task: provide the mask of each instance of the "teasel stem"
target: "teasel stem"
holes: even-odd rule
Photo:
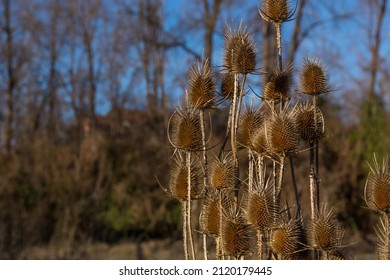
[[[278,191],[277,174],[277,169],[276,160],[273,160],[273,184],[274,182],[273,191],[273,201],[274,207],[277,207],[278,205],[278,198],[277,200],[278,195]],[[276,222],[277,217],[275,212],[274,221]]]
[[[196,258],[192,233],[191,218],[191,152],[186,152],[186,157],[187,175],[188,180],[187,183],[188,190],[187,191],[187,222],[188,238],[190,243],[191,249],[192,259],[195,260]]]
[[[238,73],[234,73],[234,91],[232,103],[231,125],[231,142],[232,156],[235,166],[237,165],[237,160],[236,137],[235,120],[236,118],[236,106],[238,91],[237,93],[238,83],[239,76],[238,78]]]
[[[223,213],[222,196],[222,190],[219,190],[219,199],[220,215],[220,219],[219,238],[220,255],[219,259],[222,260],[226,259],[225,258],[224,255],[224,251],[222,241],[223,235],[222,237],[223,229]],[[218,247],[218,244],[217,245]]]
[[[312,141],[311,140],[309,145],[310,145],[309,149],[310,153],[310,172],[309,176],[310,194],[311,215],[311,220],[314,221],[317,213],[317,196],[316,185],[315,168],[315,164],[314,159],[315,161],[314,142]]]
[[[258,155],[257,162],[258,175],[259,185],[263,187],[264,183],[264,156]]]
[[[390,251],[389,245],[390,247],[390,214],[388,213],[383,213],[382,216],[383,214],[385,236],[384,237],[384,244],[383,244],[385,249],[384,256],[390,256],[389,249]]]
[[[320,199],[320,191],[318,182],[319,170],[319,144],[318,139],[315,139],[314,143],[315,147],[315,171],[315,175],[314,179],[315,181],[315,185],[317,204],[317,208],[319,211]],[[317,131],[317,112],[316,114],[317,106],[317,98],[318,97],[314,96],[312,98],[313,103],[314,117],[314,131]]]
[[[281,192],[283,180],[284,175],[285,161],[285,156],[283,155],[284,156],[280,156],[280,166],[278,182],[277,191],[277,204],[275,205],[279,205],[280,201]]]
[[[251,149],[249,149],[248,152],[248,186],[248,192],[251,192],[253,188],[253,179],[254,161],[254,155]]]
[[[218,237],[215,237],[216,247],[216,258],[217,260],[221,260],[222,253],[221,250],[222,246],[221,245],[221,240],[220,236],[216,236]]]
[[[185,259],[188,260],[189,258],[188,248],[187,231],[187,203],[188,202],[184,201],[182,203],[182,207],[183,225],[183,246]]]
[[[301,207],[298,190],[296,180],[294,165],[293,161],[293,157],[290,155],[289,157],[290,169],[292,180],[293,189],[296,202],[297,212],[297,214],[295,218],[297,218],[300,216],[302,216],[302,212]]]
[[[276,33],[276,37],[278,52],[278,62],[280,71],[284,70],[283,69],[282,60],[282,49],[281,32],[281,23],[276,23],[275,26]]]
[[[207,176],[208,172],[208,167],[207,152],[205,136],[205,124],[204,109],[199,111],[201,126],[202,145],[203,153],[204,175],[203,179],[204,183],[204,188],[206,188],[208,180]],[[208,259],[207,244],[207,235],[203,233],[202,235],[202,239],[204,258],[206,260]]]

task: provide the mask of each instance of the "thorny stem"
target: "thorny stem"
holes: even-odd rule
[[[222,196],[222,192],[220,189],[219,194],[219,200],[220,214],[219,218],[220,220],[219,224],[220,228],[219,229],[219,233],[220,257],[219,259],[224,260],[224,255],[223,237],[223,213]]]
[[[284,175],[285,157],[286,156],[281,156],[280,159],[280,167],[279,174],[277,190],[277,204],[274,205],[279,205],[280,201],[280,197],[281,193],[283,179]]]
[[[275,25],[276,33],[276,37],[278,52],[278,62],[280,71],[284,70],[283,69],[282,62],[282,50],[281,33],[281,23],[276,23]]]
[[[233,116],[232,118],[233,112],[233,110],[234,104],[232,100],[229,107],[229,113],[227,127],[225,136],[224,141],[220,149],[220,151],[218,157],[220,160],[222,155],[222,154],[226,145],[227,141],[228,138],[231,133],[231,123]]]
[[[249,149],[248,152],[248,186],[248,192],[250,193],[252,191],[253,187],[253,177],[254,161],[254,157],[253,153],[251,149]]]
[[[237,158],[236,151],[237,153],[236,144],[236,132],[235,127],[236,109],[237,93],[238,77],[238,73],[234,73],[234,91],[232,103],[231,125],[232,126],[231,131],[231,145],[233,161],[234,161],[236,167],[237,160]]]
[[[187,202],[185,201],[183,201],[182,206],[183,225],[183,246],[185,258],[187,261],[189,258],[188,250],[187,233]]]
[[[190,243],[191,249],[192,259],[195,260],[196,258],[194,246],[194,243],[192,235],[191,218],[191,152],[186,152],[186,156],[187,174],[187,188],[188,186],[187,193],[187,222],[188,238]]]
[[[206,144],[205,135],[205,125],[204,110],[199,110],[201,126],[202,141],[203,157],[204,171],[204,175],[203,179],[204,183],[204,188],[206,188],[207,184],[208,165],[207,154]],[[203,246],[204,259],[206,260],[208,259],[207,244],[207,236],[206,234],[202,234]]]
[[[258,155],[258,159],[257,164],[258,174],[259,186],[263,187],[264,181],[264,174],[263,176],[264,170],[264,157],[260,155]]]
[[[278,205],[278,202],[277,198],[278,194],[277,179],[277,171],[276,162],[277,161],[273,160],[273,204],[274,206]],[[276,223],[276,217],[277,219],[276,212],[274,216],[274,220]]]
[[[320,202],[320,192],[318,179],[319,173],[319,148],[318,139],[315,139],[314,143],[315,147],[314,155],[315,167],[315,178],[314,176],[315,184],[316,198],[317,208],[319,208]],[[314,130],[316,134],[317,132],[317,100],[316,96],[313,96],[312,100],[313,104],[314,116]]]
[[[386,260],[388,260],[390,255],[389,250],[390,250],[389,245],[390,247],[390,214],[386,213],[383,214],[384,226],[384,250],[385,248],[384,255]]]

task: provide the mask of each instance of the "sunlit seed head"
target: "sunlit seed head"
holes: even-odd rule
[[[271,102],[275,104],[281,101],[289,99],[288,98],[290,83],[290,73],[291,69],[287,69],[282,71],[278,70],[275,71],[270,74],[264,86],[263,93],[263,98],[266,100]]]
[[[286,223],[285,221],[275,228],[271,230],[270,245],[271,248],[274,253],[280,256],[281,259],[294,259],[296,255],[302,248],[302,241],[301,243],[303,233],[302,230],[302,224],[300,220],[292,219]]]
[[[202,150],[201,126],[201,122],[198,114],[193,110],[182,110],[178,109],[174,114],[172,118],[171,129],[172,130],[171,137],[171,141],[175,148],[182,150],[189,151],[197,151]]]
[[[171,168],[170,174],[169,193],[175,198],[180,201],[185,201],[188,197],[188,171],[184,158],[178,152],[172,163]],[[190,167],[191,171],[190,175],[191,193],[191,199],[197,199],[201,196],[202,190],[201,177],[201,169],[199,163],[195,160],[191,160]]]
[[[230,72],[235,73],[246,74],[253,73],[256,69],[256,53],[254,40],[252,36],[249,31],[240,27],[238,30],[227,29],[224,35],[224,62],[225,66]]]
[[[262,8],[259,11],[260,16],[265,20],[269,22],[271,22],[275,24],[280,24],[291,19],[294,13],[294,11],[290,8],[290,4],[288,0],[264,0]]]
[[[380,211],[386,213],[390,213],[390,171],[388,159],[387,157],[383,159],[382,165],[379,165],[375,157],[374,158],[374,167],[370,167],[370,172],[367,179],[365,189],[365,199],[368,206],[375,211]]]
[[[323,115],[321,111],[317,106],[316,110],[309,102],[305,102],[299,104],[296,109],[295,113],[296,123],[302,139],[306,141],[310,141],[317,140],[322,138],[324,134],[324,119]]]
[[[247,109],[241,116],[240,120],[240,124],[238,132],[238,140],[239,144],[247,148],[250,148],[254,133],[261,127],[263,120],[263,118],[261,114],[258,110]]]
[[[300,91],[305,94],[313,96],[319,95],[331,91],[328,85],[327,76],[324,65],[317,59],[308,58],[304,60],[302,69],[300,75],[299,79]]]
[[[234,74],[230,72],[225,72],[227,73],[223,73],[221,77],[221,96],[225,99],[232,100],[234,96],[235,81],[234,80]],[[238,87],[240,86],[238,85],[237,85]]]
[[[217,192],[213,189],[209,189],[206,193],[205,199],[203,201],[202,209],[200,217],[200,224],[202,231],[206,234],[210,236],[219,236],[221,215],[220,208],[220,197]]]
[[[223,251],[228,255],[238,259],[243,256],[249,253],[252,246],[252,234],[249,227],[246,222],[244,218],[240,216],[227,216],[224,220],[222,230],[222,241]]]
[[[224,158],[226,159],[220,160],[218,159],[213,162],[210,167],[210,186],[217,189],[222,189],[233,188],[235,183],[236,176],[236,172],[235,167],[233,160],[229,157]]]
[[[189,101],[191,106],[202,110],[214,107],[215,97],[216,83],[215,78],[212,72],[210,64],[208,60],[207,60],[200,65],[196,63],[189,74],[188,87]]]

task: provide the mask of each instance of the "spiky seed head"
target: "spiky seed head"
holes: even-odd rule
[[[276,24],[280,24],[291,19],[294,13],[294,11],[290,8],[290,4],[288,0],[264,0],[262,9],[259,10],[259,13],[262,18],[267,21]]]
[[[225,72],[227,73],[223,73],[221,77],[221,94],[224,99],[232,100],[234,96],[235,81],[234,74],[231,72]]]
[[[193,67],[189,74],[188,86],[189,102],[192,107],[202,110],[214,107],[216,84],[215,78],[212,72],[209,60],[207,60],[202,63],[201,67],[197,62]]]
[[[308,95],[314,96],[322,94],[331,91],[328,85],[327,76],[324,65],[317,59],[308,58],[304,60],[302,69],[300,75],[300,79],[299,83],[301,92]]]
[[[271,248],[274,253],[280,256],[281,259],[293,259],[297,256],[296,254],[300,251],[302,246],[301,242],[303,233],[302,232],[302,224],[301,220],[293,219],[287,222],[283,222],[278,226],[271,230],[270,245]]]
[[[256,69],[256,53],[254,40],[252,36],[249,31],[240,27],[238,30],[232,30],[231,28],[227,28],[227,30],[224,35],[224,60],[225,66],[229,71],[233,73],[248,74],[254,72]]]
[[[267,143],[272,153],[281,156],[285,156],[291,154],[295,152],[298,146],[299,142],[299,134],[293,112],[288,112],[286,108],[280,112],[276,114],[266,122],[266,135]]]
[[[370,167],[370,171],[366,182],[365,191],[365,199],[368,206],[375,211],[380,211],[386,213],[390,213],[390,171],[388,157],[384,158],[381,167],[374,156],[374,168]]]
[[[252,138],[250,140],[250,146],[253,151],[260,155],[264,155],[268,153],[269,149],[268,148],[266,137],[265,128],[264,124],[254,131]]]
[[[217,192],[213,189],[208,189],[206,193],[205,199],[203,201],[202,209],[200,217],[200,224],[202,231],[206,234],[210,236],[219,236],[220,226],[220,214],[221,216],[220,207],[220,197]]]
[[[231,157],[227,157],[222,160],[217,159],[211,164],[210,169],[210,186],[217,189],[222,189],[233,188],[235,183],[236,173],[235,166],[233,161]]]
[[[244,218],[240,216],[236,216],[232,217],[230,215],[225,218],[223,222],[222,233],[222,241],[223,251],[228,255],[234,257],[238,259],[242,256],[248,254],[252,246],[252,234],[249,227],[246,223]]]
[[[334,251],[342,247],[342,241],[344,234],[344,232],[331,209],[328,213],[324,206],[319,213],[315,220],[312,221],[309,227],[311,245],[315,248],[328,252]]]
[[[173,197],[182,202],[187,200],[188,192],[188,170],[185,162],[182,155],[178,153],[174,159],[172,163],[170,175],[169,192]],[[195,160],[191,160],[190,166],[191,176],[191,199],[198,199],[201,195],[202,191],[201,176],[201,169],[199,163]]]
[[[321,111],[317,106],[316,110],[309,102],[303,102],[305,103],[300,103],[297,107],[295,116],[298,129],[303,140],[308,141],[318,140],[322,138],[324,134],[324,119],[323,115]]]
[[[352,258],[350,254],[346,248],[339,248],[332,250],[328,252],[327,251],[328,260],[348,260],[352,259]]]
[[[262,124],[263,119],[261,113],[257,110],[247,109],[241,116],[240,120],[240,124],[238,132],[238,141],[241,145],[245,147],[250,148],[254,132],[260,128]]]
[[[202,150],[201,126],[201,122],[199,116],[195,110],[184,110],[178,109],[174,114],[172,118],[172,126],[171,128],[172,132],[171,141],[175,148],[182,150],[189,151],[197,151]]]
[[[290,83],[290,76],[291,68],[282,71],[276,70],[270,74],[264,87],[263,92],[263,98],[275,104],[281,101],[289,99],[288,98]]]
[[[256,230],[263,231],[272,227],[277,210],[273,202],[272,188],[271,188],[266,185],[266,187],[262,188],[256,183],[252,191],[248,195],[246,210],[247,220]]]

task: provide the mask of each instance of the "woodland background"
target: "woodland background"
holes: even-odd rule
[[[166,187],[169,180],[169,163],[172,152],[167,139],[167,123],[186,88],[187,74],[194,61],[210,56],[216,71],[221,64],[223,33],[226,26],[242,24],[250,28],[256,38],[261,71],[266,72],[272,68],[276,50],[272,28],[258,18],[259,1],[205,0],[187,1],[129,0],[67,0],[0,0],[0,259],[101,259],[181,258],[180,204],[164,193],[159,184]],[[373,152],[380,158],[389,153],[390,81],[390,8],[387,0],[326,1],[302,0],[291,4],[296,8],[294,21],[286,24],[283,33],[284,56],[297,70],[303,58],[312,55],[320,58],[326,66],[333,91],[320,100],[325,119],[326,138],[320,148],[322,194],[346,229],[346,241],[356,258],[375,258],[375,225],[378,218],[364,206],[363,191]],[[222,141],[227,112],[221,107],[210,114],[213,119],[212,144],[217,145]],[[250,86],[260,95],[263,76],[250,76]],[[306,166],[297,166],[298,185],[307,185],[305,174]]]

